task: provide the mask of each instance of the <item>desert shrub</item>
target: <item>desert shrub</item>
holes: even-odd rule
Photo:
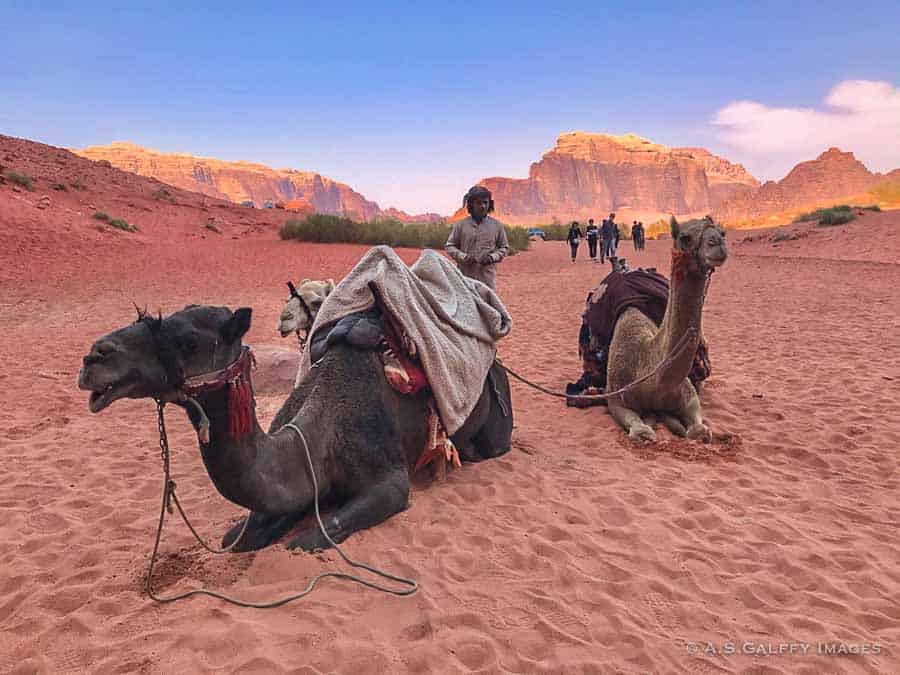
[[[79,178],[74,181],[70,181],[69,185],[73,188],[79,190],[84,190],[87,188],[86,187]]]
[[[290,219],[281,227],[279,234],[282,239],[294,239],[302,241],[325,243],[351,243],[397,247],[443,249],[452,227],[448,222],[428,223],[407,223],[394,219],[381,219],[365,222],[341,216],[325,214],[313,214],[301,219]],[[525,228],[507,227],[507,232],[511,253],[528,249],[529,243]]]
[[[130,224],[122,218],[116,218],[108,221],[110,226],[124,231],[133,232],[137,232],[138,228],[136,225]]]
[[[881,212],[881,207],[877,204],[873,204],[871,205],[859,207],[860,209],[865,210],[876,212]]]
[[[521,251],[527,250],[530,246],[530,240],[526,228],[520,227],[506,227],[506,231],[509,243],[510,253],[514,254]]]
[[[832,211],[826,210],[819,219],[818,226],[830,226],[844,224],[849,222],[855,219],[855,214],[851,211],[834,210]]]
[[[108,222],[111,220],[111,217],[104,212],[98,211],[93,214],[94,218],[101,221]]]
[[[30,191],[34,191],[33,179],[27,175],[14,172],[8,172],[6,175],[7,179],[16,184],[21,186]]]
[[[68,189],[66,185],[61,183],[56,183],[51,185],[51,189],[58,191],[68,191]]]
[[[556,222],[543,226],[535,226],[540,227],[545,231],[547,241],[565,241],[567,237],[569,226]]]
[[[835,218],[837,213],[849,213],[852,211],[852,207],[846,204],[826,208],[822,208],[806,213],[804,213],[797,217],[794,222],[821,221],[824,217]]]
[[[159,200],[165,200],[174,203],[175,199],[167,189],[163,188],[159,188],[152,193],[152,198]]]
[[[212,222],[208,222],[205,224],[205,228],[214,232],[218,234],[221,234],[221,229],[213,223]]]

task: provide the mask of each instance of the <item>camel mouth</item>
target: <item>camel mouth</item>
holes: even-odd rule
[[[132,383],[127,377],[102,387],[92,386],[85,384],[82,378],[78,385],[81,389],[90,391],[88,403],[88,408],[91,413],[97,413],[106,408],[118,399],[126,397],[130,392],[132,388]]]
[[[114,394],[112,385],[111,385],[102,391],[92,391],[89,398],[88,405],[90,412],[97,413],[109,406],[114,401],[113,394]]]

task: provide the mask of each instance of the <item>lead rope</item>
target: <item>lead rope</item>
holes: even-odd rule
[[[700,336],[700,330],[694,326],[690,326],[680,340],[664,359],[650,372],[627,385],[615,391],[592,395],[582,394],[566,394],[550,390],[526,379],[503,364],[499,357],[495,358],[496,363],[505,371],[516,379],[537,390],[548,395],[560,398],[566,398],[594,400],[600,400],[609,399],[622,394],[630,390],[655,375],[662,369],[671,363],[682,351],[692,336]],[[701,305],[705,305],[706,298],[714,269],[709,269],[705,274],[704,288]]]
[[[516,379],[548,395],[561,398],[586,399],[590,400],[595,399],[599,400],[612,398],[628,391],[657,374],[662,369],[671,363],[682,351],[692,337],[698,334],[698,330],[692,326],[687,329],[685,333],[676,345],[662,361],[650,372],[621,388],[614,391],[601,394],[576,394],[571,395],[553,391],[528,380],[503,364],[499,357],[495,358],[496,363],[505,371]]]
[[[175,492],[176,484],[170,477],[170,454],[164,420],[164,401],[157,399],[160,446],[164,475],[164,488],[158,527],[146,579],[145,588],[149,597],[158,603],[167,603],[197,595],[207,595],[241,607],[258,608],[275,608],[308,595],[321,579],[328,577],[344,579],[387,593],[400,596],[410,595],[418,591],[418,582],[385,572],[367,564],[354,561],[347,556],[331,538],[326,531],[319,512],[318,488],[308,444],[301,430],[291,423],[284,426],[294,430],[300,437],[305,449],[315,494],[314,503],[317,522],[325,538],[349,565],[369,571],[383,578],[391,580],[410,587],[406,589],[392,589],[347,573],[329,572],[317,574],[303,591],[269,602],[251,602],[228,596],[219,592],[204,588],[196,589],[168,596],[157,595],[152,588],[152,575],[158,552],[166,512],[172,513],[172,502],[196,539],[205,549],[217,555],[230,551],[240,542],[249,525],[249,514],[239,535],[231,544],[221,549],[212,548],[202,539],[188,519]]]

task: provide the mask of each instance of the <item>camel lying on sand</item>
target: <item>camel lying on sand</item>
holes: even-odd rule
[[[302,438],[287,423],[302,429],[309,446],[321,500],[335,506],[324,520],[327,533],[338,544],[355,531],[373,526],[407,507],[410,486],[409,471],[426,445],[429,413],[428,393],[401,395],[387,383],[379,351],[363,351],[343,343],[332,346],[283,404],[266,433],[258,425],[250,380],[251,354],[241,342],[251,323],[251,309],[191,305],[163,319],[140,314],[136,322],[98,339],[83,360],[78,387],[90,392],[89,410],[96,414],[120,398],[155,398],[183,406],[198,433],[202,458],[215,487],[225,498],[251,510],[246,533],[235,550],[255,550],[276,542],[312,510],[315,494]],[[513,416],[508,411],[509,387],[505,372],[494,363],[472,412],[450,440],[480,459],[499,456],[509,450]],[[313,551],[330,546],[316,524],[299,532],[287,545]],[[200,433],[202,418],[187,396],[198,402],[209,418],[208,439]],[[243,521],[226,533],[222,544],[230,544],[241,530]]]
[[[279,320],[278,329],[282,337],[295,333],[302,348],[305,344],[306,337],[314,322],[315,317],[324,300],[335,288],[334,280],[330,279],[324,281],[304,279],[300,281],[299,288],[294,286],[292,282],[287,282],[290,292],[290,296],[283,307]]]
[[[672,219],[672,268],[667,307],[659,329],[645,314],[635,308],[626,309],[617,320],[609,352],[607,375],[607,391],[620,389],[651,372],[669,356],[672,360],[655,375],[632,389],[608,401],[609,412],[633,439],[654,440],[655,434],[652,428],[642,420],[642,414],[660,413],[666,425],[673,433],[709,442],[711,435],[702,418],[700,400],[688,377],[701,336],[703,307],[708,283],[713,270],[725,262],[728,255],[723,228],[706,219],[680,225]]]

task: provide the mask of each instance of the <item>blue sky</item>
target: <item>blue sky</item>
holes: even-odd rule
[[[573,130],[639,134],[669,145],[700,145],[747,166],[762,178],[780,178],[793,163],[810,158],[831,144],[858,143],[857,156],[879,171],[900,166],[900,127],[892,124],[900,77],[900,2],[692,3],[676,10],[671,3],[492,3],[220,2],[199,8],[191,3],[93,3],[0,2],[0,132],[72,148],[126,139],[155,149],[312,170],[349,184],[371,199],[412,212],[454,210],[467,186],[489,175],[522,177],[560,133]],[[841,82],[860,80],[882,83],[877,120],[847,108],[829,110],[828,96]],[[799,142],[797,128],[807,129],[803,113],[815,117],[818,131]],[[795,122],[762,143],[758,137],[788,117]],[[762,107],[727,108],[743,100]],[[865,148],[875,132],[889,135]],[[896,154],[883,150],[895,140]]]

